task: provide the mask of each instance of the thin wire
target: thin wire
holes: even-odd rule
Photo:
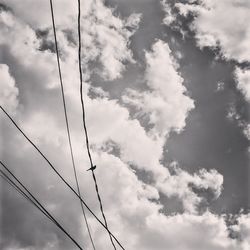
[[[56,32],[53,5],[53,1],[51,0],[50,1],[51,16],[52,20],[53,30],[55,45],[57,61],[58,70],[60,82],[62,98],[63,102],[65,120],[66,124],[67,135],[69,144],[70,151],[72,164],[73,168],[76,185],[78,194],[81,198],[81,193],[78,179],[76,169],[74,157],[73,150],[70,133],[69,124],[67,113],[66,101],[65,98],[63,82],[62,77],[60,62],[59,55],[58,45]],[[80,201],[81,208],[85,222],[90,240],[93,248],[94,250],[96,249],[94,243],[89,226],[87,219],[82,202]]]
[[[91,167],[92,168],[94,167],[94,166],[90,150],[88,132],[87,133],[86,116],[85,107],[83,97],[83,79],[81,65],[81,19],[80,21],[81,15],[81,7],[80,0],[78,0],[78,61],[80,80],[80,89],[81,105],[82,109],[83,125],[85,134],[85,138],[87,150],[88,155]],[[104,221],[106,228],[108,228],[108,224],[105,216],[101,199],[95,174],[93,168],[92,170],[91,168],[92,173],[92,176],[95,183],[95,187],[99,203],[100,208]],[[116,250],[116,247],[110,234],[109,232],[109,234],[110,240],[115,250]]]
[[[1,176],[8,184],[12,186],[17,192],[23,196],[32,204],[38,209],[52,222],[64,232],[80,249],[82,249],[80,246],[60,224],[46,209],[29,191],[14,175],[0,160],[1,165],[10,173],[26,192],[28,192],[28,194],[27,194],[12,180],[1,170],[0,171],[2,175]]]
[[[77,193],[74,189],[62,176],[56,169],[48,159],[41,151],[29,138],[17,124],[2,106],[0,104],[0,108],[4,113],[10,120],[13,124],[25,138],[36,150],[48,164],[50,167],[66,185],[79,199],[87,209],[94,217],[105,229],[108,233],[110,233],[113,238],[122,249],[125,250],[125,249],[118,240],[111,232],[106,226],[95,214],[90,208],[87,204]]]
[[[71,240],[79,249],[83,250],[83,249],[74,239],[62,226],[46,209],[32,194],[21,182],[1,160],[0,163],[5,169],[18,183],[30,196],[36,203],[36,204],[32,202],[43,214],[54,222],[56,226],[60,228]],[[1,170],[1,174],[2,174],[15,186],[16,186],[12,180],[2,171]]]
[[[38,206],[38,204],[36,204],[32,198],[25,193],[19,186],[18,188],[18,185],[12,180],[1,170],[0,171],[1,173],[0,178],[1,176],[3,180],[4,180],[11,186],[21,195],[29,202],[35,206]],[[53,219],[46,214],[44,215],[47,217],[54,223]],[[44,213],[43,209],[42,212],[40,209],[42,208],[38,207],[39,210],[43,213]]]
[[[21,188],[17,186],[17,184],[12,181],[1,169],[0,171],[1,173],[0,178],[1,176],[4,181],[5,181],[12,187],[22,196],[29,202],[33,205],[37,207],[48,219],[54,223],[55,223],[51,217],[50,217],[33,201]]]
[[[2,170],[0,170],[0,177],[11,186],[21,195],[27,200],[30,202],[32,202],[30,197],[28,196],[18,187],[10,180]]]

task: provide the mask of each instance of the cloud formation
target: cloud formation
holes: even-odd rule
[[[250,70],[242,70],[241,68],[237,67],[235,71],[235,79],[237,84],[237,88],[241,91],[244,96],[246,100],[246,101],[250,102]]]
[[[100,64],[98,73],[100,74],[108,80],[112,80],[121,77],[121,73],[125,70],[125,64],[128,63],[133,62],[133,56],[130,48],[130,39],[131,37],[137,29],[140,21],[140,14],[133,13],[125,19],[120,18],[114,14],[112,9],[106,7],[103,0],[94,1],[91,0],[82,2],[82,13],[81,17],[82,21],[82,40],[83,62],[83,67],[88,71],[90,62],[94,63],[96,67]],[[45,31],[51,27],[50,7],[49,2],[43,1],[38,3],[28,0],[23,4],[16,0],[9,1],[4,1],[2,2],[14,10],[16,16],[23,20],[35,30]],[[77,25],[76,21],[77,11],[77,4],[72,4],[67,1],[54,1],[55,17],[57,29],[67,34],[72,40],[70,42],[76,43],[76,35]],[[59,37],[59,44],[63,46],[63,42]],[[53,42],[52,33],[48,39]],[[36,12],[30,12],[29,9],[36,9]],[[73,38],[71,35],[73,32]]]
[[[237,227],[231,229],[237,232],[241,240],[229,238],[229,228],[224,217],[207,212],[203,214],[198,208],[205,199],[200,191],[212,192],[214,199],[218,198],[222,191],[223,177],[215,170],[208,171],[203,169],[195,173],[191,174],[181,169],[179,165],[165,166],[161,161],[168,133],[172,130],[180,133],[185,127],[189,111],[194,108],[194,102],[187,94],[176,63],[167,44],[158,40],[146,54],[146,63],[145,80],[148,90],[144,91],[130,90],[136,99],[127,98],[130,104],[135,104],[141,114],[149,118],[151,129],[145,128],[139,119],[130,115],[129,110],[107,95],[103,95],[93,98],[84,93],[87,112],[87,121],[94,161],[97,165],[96,172],[106,213],[111,230],[127,249],[150,250],[162,250],[168,248],[175,250],[197,250],[202,248],[206,250],[246,250],[249,245],[249,223],[246,216],[239,216]],[[11,104],[17,113],[15,117],[23,128],[53,162],[58,170],[74,185],[73,173],[70,164],[55,57],[53,50],[42,48],[42,44],[51,40],[51,27],[45,13],[43,22],[49,29],[48,34],[41,37],[37,35],[36,28],[44,28],[31,10],[28,14],[23,5],[35,3],[28,1],[22,1],[23,6],[17,1],[10,1],[9,6],[13,8],[13,12],[2,10],[0,14],[0,45],[4,52],[1,62],[1,77],[4,76],[4,90],[12,96]],[[9,124],[8,120],[3,119],[4,132],[8,138],[5,143],[3,158],[8,164],[68,229],[87,248],[91,248],[82,218],[79,204],[51,172],[44,163]],[[8,185],[2,189],[4,199],[0,208],[4,217],[0,241],[0,245],[3,250],[13,249],[17,250],[74,249],[71,244],[52,225],[48,223],[14,192],[9,191]],[[119,77],[124,69],[124,61],[131,61],[131,52],[128,47],[131,32],[125,28],[125,24],[137,28],[139,15],[133,15],[126,20],[113,16],[113,12],[104,5],[102,1],[97,1],[95,8],[99,22],[94,24],[93,13],[89,15],[91,7],[85,9],[86,19],[90,21],[89,26],[82,29],[90,28],[89,49],[85,51],[85,62],[89,67],[93,60],[99,60],[103,66],[101,77],[111,79]],[[69,38],[70,31],[65,32],[59,27],[60,48],[72,139],[81,188],[84,192],[84,197],[95,212],[99,214],[98,205],[91,177],[85,171],[89,166],[83,138],[79,97],[75,37]],[[91,216],[87,214],[97,249],[110,249],[108,236]],[[181,202],[184,212],[180,214],[168,215],[167,204],[161,203],[160,194],[170,197],[177,197]],[[143,171],[153,177],[148,183],[138,176],[134,170]],[[114,68],[110,70],[110,66],[105,59],[107,52]],[[85,71],[87,84],[91,84],[88,69]],[[114,44],[108,44],[108,40],[111,36],[116,38]],[[43,16],[43,2],[40,7],[37,14]],[[92,50],[99,44],[97,52]],[[66,11],[65,5],[60,11]]]
[[[249,46],[250,38],[250,28],[246,21],[250,14],[250,5],[248,0],[237,1],[231,0],[224,0],[220,1],[212,0],[207,1],[203,0],[195,1],[191,0],[186,3],[176,3],[175,6],[181,15],[186,16],[190,14],[194,16],[194,19],[189,27],[195,32],[195,36],[198,46],[202,48],[204,47],[219,48],[221,52],[222,57],[229,60],[233,59],[240,62],[250,61],[250,50]]]
[[[18,90],[15,85],[15,81],[11,75],[10,76],[9,67],[5,64],[0,64],[0,69],[1,81],[0,86],[1,90],[0,95],[0,105],[5,106],[10,113],[15,113],[15,111],[18,105]]]
[[[183,83],[183,79],[177,71],[178,65],[172,56],[171,51],[167,43],[160,40],[153,44],[152,51],[146,52],[146,67],[145,78],[149,90],[142,93],[134,90],[128,90],[128,95],[123,97],[124,101],[135,106],[138,109],[139,115],[147,115],[149,118],[149,123],[154,127],[152,132],[158,136],[167,136],[171,130],[179,132],[184,128],[186,119],[189,113],[194,107],[194,102],[190,97],[186,95],[186,89]]]
[[[163,9],[165,12],[164,24],[169,25],[173,23],[177,24],[179,31],[183,33],[179,20],[182,17],[187,20],[189,29],[193,32],[196,43],[199,48],[202,49],[207,47],[216,52],[216,54],[227,61],[231,61],[242,66],[236,66],[234,71],[236,86],[242,93],[246,101],[250,102],[250,76],[248,68],[244,68],[244,64],[249,63],[250,59],[250,49],[249,45],[250,41],[250,29],[247,21],[250,14],[250,6],[249,1],[245,0],[240,1],[226,0],[219,1],[213,0],[202,0],[196,1],[190,0],[185,2],[177,1],[171,6],[165,1],[162,1]],[[244,121],[239,121],[238,123],[247,139],[248,137],[248,122]],[[238,113],[235,109],[234,113]],[[230,114],[234,116],[236,114]]]

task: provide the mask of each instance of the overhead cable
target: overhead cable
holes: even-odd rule
[[[13,184],[13,181],[10,180],[8,176],[6,176],[6,175],[1,169],[0,172],[1,173],[0,176],[3,180],[11,186],[21,195],[28,201],[32,203],[33,203],[32,199],[28,196],[18,187],[17,186],[14,182]]]
[[[78,195],[78,194],[74,189],[63,177],[44,154],[41,151],[31,140],[17,124],[14,120],[2,106],[0,104],[0,108],[3,112],[8,118],[12,123],[19,131],[25,138],[36,150],[48,164],[50,167],[64,183],[74,194],[74,195],[78,197],[78,198],[83,204],[87,209],[94,217],[105,229],[113,238],[122,249],[125,250],[125,249],[119,241],[106,226],[95,214],[92,210],[83,199],[83,198]]]
[[[31,201],[33,205],[34,205],[47,217],[52,221],[53,221],[55,225],[62,230],[64,234],[66,234],[69,239],[81,250],[83,250],[83,249],[77,242],[64,228],[50,213],[38,200],[22,183],[12,172],[0,159],[0,163],[4,168],[15,180],[28,194],[34,201],[34,202]],[[1,170],[1,174],[11,183],[22,193],[16,184],[2,171]]]
[[[56,31],[54,13],[53,2],[54,1],[50,0],[50,6],[52,22],[54,38],[57,61],[57,64],[59,76],[61,91],[63,103],[64,113],[66,125],[67,134],[70,151],[71,158],[74,174],[78,195],[81,197],[81,193],[78,179],[77,174],[75,163],[71,138],[68,119],[66,103],[65,97],[64,88],[61,70],[60,62],[58,45]],[[88,233],[92,246],[94,250],[96,249],[95,246],[91,233],[87,218],[84,209],[82,202],[80,201],[82,213],[84,218]]]
[[[96,178],[94,170],[95,168],[92,158],[90,150],[88,133],[87,129],[86,120],[86,115],[84,102],[83,97],[83,78],[81,64],[81,5],[80,0],[78,0],[78,61],[80,81],[80,90],[81,104],[82,110],[83,126],[85,135],[85,139],[87,150],[88,156],[89,158],[92,175],[95,185],[95,187],[99,203],[100,208],[104,221],[106,228],[108,228],[108,225],[106,217],[104,213],[102,201],[100,195]],[[109,233],[110,240],[115,250],[116,250],[116,247],[113,241],[111,234]]]
[[[53,219],[46,213],[42,209],[28,194],[23,191],[21,187],[16,184],[18,183],[16,183],[12,180],[11,179],[8,175],[1,170],[0,171],[0,177],[5,181],[11,186],[21,195],[29,202],[36,207],[49,219],[54,223]]]

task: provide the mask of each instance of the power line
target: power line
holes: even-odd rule
[[[3,164],[0,160],[0,163],[11,175],[21,186],[27,193],[24,192],[14,181],[9,178],[7,174],[6,174],[1,170],[0,169],[1,175],[1,177],[19,193],[24,197],[32,204],[38,209],[52,222],[64,232],[78,248],[83,250],[82,248],[72,237],[60,224],[37,199],[31,193],[11,171],[7,168],[5,164]]]
[[[29,199],[32,203],[34,205],[47,217],[52,221],[53,221],[55,225],[61,229],[67,236],[67,237],[71,239],[71,240],[79,249],[83,250],[83,249],[74,239],[63,227],[49,212],[38,200],[38,199],[33,196],[33,195],[21,182],[12,172],[1,160],[0,163],[5,169],[17,182],[29,195],[35,202],[34,202]],[[19,190],[20,190],[16,184],[2,171],[1,170],[1,174],[6,178]],[[20,192],[22,192],[21,190]]]
[[[62,176],[56,169],[53,165],[48,159],[34,143],[29,138],[17,124],[2,106],[0,104],[0,108],[8,118],[19,131],[25,138],[36,150],[48,164],[50,167],[64,183],[79,199],[87,209],[94,217],[105,229],[113,238],[122,249],[125,250],[125,249],[115,236],[114,236],[104,223],[100,220],[90,208],[87,204],[77,193],[74,189]]]
[[[13,183],[5,173],[1,170],[0,171],[0,177],[11,186],[21,195],[27,200],[30,202],[32,202],[31,198],[24,193],[20,188],[15,185],[15,183]]]
[[[81,193],[79,185],[79,183],[77,175],[75,163],[73,151],[71,139],[69,125],[67,113],[66,102],[65,98],[63,82],[62,77],[60,62],[59,55],[58,45],[56,32],[53,5],[53,1],[51,0],[50,1],[51,16],[52,20],[53,30],[55,45],[57,61],[58,70],[62,96],[64,111],[65,120],[66,124],[67,135],[69,144],[70,151],[72,164],[74,173],[78,195],[81,197]],[[94,243],[89,226],[87,219],[82,202],[80,201],[81,208],[85,222],[90,240],[93,248],[94,250],[96,249]]]
[[[35,206],[38,206],[31,197],[27,194],[12,180],[1,170],[0,171],[0,178],[1,176],[4,181],[5,181],[11,186],[21,195],[29,202]],[[54,223],[53,219],[51,217],[47,216],[46,212],[45,215],[49,219]],[[38,208],[43,214],[44,212],[42,209],[41,211],[39,206]]]
[[[78,61],[80,80],[80,90],[81,104],[82,110],[83,126],[85,134],[85,138],[87,150],[88,155],[91,167],[92,176],[95,184],[95,187],[100,207],[101,212],[103,217],[106,228],[108,228],[108,224],[105,216],[101,199],[99,191],[97,182],[94,171],[94,166],[90,150],[88,133],[87,130],[86,120],[85,107],[83,97],[83,79],[81,65],[81,17],[81,7],[80,0],[78,0]],[[112,237],[109,232],[109,234],[110,240],[115,250],[116,250],[116,247],[113,241]]]
[[[29,202],[35,206],[38,206],[31,197],[27,194],[12,180],[1,170],[0,171],[0,177],[5,181],[11,186],[22,196]],[[45,214],[44,215],[54,223],[54,222],[51,217],[50,217],[45,213],[44,212],[40,207],[38,207],[39,210],[43,213]]]
[[[29,195],[28,195],[13,181],[1,170],[0,171],[0,177],[5,181],[14,189],[29,202],[40,210],[48,219],[54,223],[55,223],[52,218],[47,215],[32,199]]]

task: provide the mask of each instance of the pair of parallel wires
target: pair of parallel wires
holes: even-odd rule
[[[66,103],[63,83],[60,63],[58,46],[56,33],[54,13],[52,0],[50,0],[50,4],[52,21],[56,52],[58,69],[63,103],[65,120],[71,158],[77,190],[77,193],[70,185],[60,174],[54,167],[51,163],[39,149],[24,133],[10,116],[4,109],[1,105],[0,107],[2,111],[3,111],[16,127],[40,154],[47,162],[54,171],[60,178],[73,192],[79,199],[83,215],[89,236],[93,249],[96,250],[95,246],[85,212],[84,205],[89,211],[106,230],[109,234],[110,240],[115,250],[116,248],[113,239],[115,240],[122,249],[124,249],[120,242],[116,238],[113,234],[109,231],[107,221],[105,216],[96,178],[94,171],[92,169],[92,176],[94,181],[101,212],[104,220],[104,225],[100,220],[93,212],[84,201],[81,196],[80,188],[76,170],[72,144],[71,139],[68,119]],[[9,178],[8,175],[1,170],[1,177],[6,181],[28,200],[35,206],[62,230],[73,242],[79,249],[83,249],[81,247],[72,237],[62,226],[42,205],[18,179],[14,175],[6,166],[3,162],[0,161],[1,164],[10,175],[15,179],[17,183],[16,183]],[[88,155],[90,162],[91,168],[95,167],[94,166],[91,155],[89,144],[88,134],[87,130],[86,121],[85,109],[83,97],[83,81],[81,65],[81,20],[80,22],[81,14],[81,9],[80,0],[78,0],[78,37],[79,41],[78,54],[79,71],[80,79],[80,91],[81,101],[83,120],[83,124],[85,135],[86,144]],[[23,188],[27,193],[22,190]]]
[[[40,202],[21,182],[12,172],[1,160],[0,163],[5,170],[4,171],[0,169],[0,177],[4,180],[12,187],[21,195],[25,198],[40,211],[52,222],[76,245],[80,250],[84,250],[83,249],[79,244],[64,228],[55,218]],[[8,174],[6,174],[6,172],[7,170]],[[12,178],[9,177],[10,174]],[[13,178],[14,180],[11,179]]]

